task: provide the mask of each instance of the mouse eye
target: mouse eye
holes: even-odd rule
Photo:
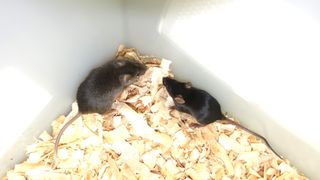
[[[185,88],[190,89],[192,86],[191,82],[187,82],[186,84],[185,82]]]
[[[127,84],[132,78],[133,77],[129,74],[124,74],[126,75],[121,75],[119,78],[119,79],[122,84]]]
[[[184,104],[185,102],[185,101],[181,95],[177,95],[174,99],[176,103],[180,104]]]
[[[140,76],[141,74],[141,72],[137,71],[137,73],[136,71],[134,75],[136,76]]]

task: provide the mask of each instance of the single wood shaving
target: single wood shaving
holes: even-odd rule
[[[141,55],[133,48],[126,48],[121,44],[116,55],[117,59],[126,58],[133,59],[144,63],[148,68],[145,74],[136,82],[123,91],[113,105],[113,111],[104,115],[92,114],[86,115],[74,122],[65,132],[61,139],[59,150],[59,159],[55,158],[53,151],[54,140],[63,124],[78,113],[78,108],[76,102],[72,104],[72,111],[66,116],[59,116],[52,124],[52,135],[45,131],[40,135],[38,140],[27,148],[27,159],[7,172],[3,179],[12,179],[16,180],[31,179],[125,179],[133,180],[142,179],[247,179],[307,179],[285,160],[279,159],[256,137],[236,128],[232,125],[226,125],[214,123],[202,128],[193,129],[188,126],[196,121],[191,116],[176,110],[172,99],[162,85],[162,78],[167,76],[174,77],[170,69],[171,61],[151,56]]]

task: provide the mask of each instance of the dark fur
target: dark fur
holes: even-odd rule
[[[246,128],[238,123],[227,118],[222,114],[221,107],[217,100],[205,91],[191,86],[191,84],[187,83],[180,82],[173,79],[167,78],[163,78],[163,84],[166,88],[169,94],[173,99],[177,110],[187,113],[193,116],[201,125],[194,125],[194,127],[200,127],[217,121],[224,124],[231,124],[256,136],[263,140],[266,145],[280,158],[282,158],[271,146],[265,138],[261,135],[253,131]]]
[[[201,124],[206,125],[211,123],[217,120],[220,120],[225,118],[221,111],[221,107],[217,100],[208,93],[206,91],[189,86],[187,83],[180,82],[173,79],[167,78],[163,78],[163,83],[167,90],[169,94],[173,99],[177,110],[190,114]],[[174,97],[177,97],[178,95],[182,96],[185,103],[181,104],[177,103]]]
[[[124,89],[126,87],[135,81],[139,76],[144,74],[146,70],[146,66],[136,61],[128,60],[111,60],[105,64],[100,67],[93,69],[86,78],[80,85],[77,92],[77,97],[76,97],[79,109],[79,113],[65,124],[62,128],[57,136],[54,147],[55,153],[57,157],[59,142],[63,133],[67,127],[83,114],[96,113],[103,114],[111,110],[111,107],[114,100]]]
[[[100,67],[96,68],[91,71],[87,77],[80,85],[77,92],[77,101],[79,108],[79,112],[84,113],[98,113],[103,114],[110,109],[114,99],[125,87],[129,85],[141,75],[145,73],[147,67],[138,62],[130,60],[113,60]]]

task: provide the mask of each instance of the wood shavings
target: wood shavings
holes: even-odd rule
[[[138,81],[128,87],[121,94],[113,104],[113,111],[104,115],[92,114],[86,115],[76,121],[67,129],[61,139],[61,144],[59,152],[59,159],[55,159],[53,151],[53,143],[60,129],[69,119],[77,114],[78,110],[76,102],[72,104],[72,111],[66,116],[61,116],[52,122],[52,135],[45,131],[41,133],[38,140],[33,144],[27,147],[27,159],[22,163],[15,165],[14,169],[8,171],[3,179],[23,180],[28,179],[125,179],[133,180],[166,179],[221,179],[225,180],[232,179],[308,179],[302,175],[286,161],[279,159],[259,140],[254,136],[236,128],[232,125],[214,123],[198,129],[189,128],[190,124],[196,122],[190,115],[177,111],[174,107],[173,99],[169,96],[162,84],[162,77],[174,76],[170,70],[171,61],[150,56],[140,55],[135,48],[126,48],[121,44],[115,57],[133,59],[144,63],[148,68],[145,74],[140,77]]]
[[[52,138],[52,136],[48,134],[48,132],[47,131],[43,131],[39,136],[39,139],[43,141],[50,141]]]
[[[231,138],[224,134],[221,134],[219,137],[219,138],[218,142],[223,146],[225,150],[229,151],[231,150],[239,153],[240,151],[241,153],[241,146],[236,140]]]
[[[148,152],[147,152],[141,156],[142,161],[151,169],[153,169],[154,168],[156,164],[156,160],[160,155],[161,151],[157,150],[152,151]]]
[[[186,171],[187,175],[189,175],[192,179],[197,180],[203,180],[210,179],[210,171],[206,165],[204,164],[195,164],[195,166],[194,167],[189,169]]]
[[[117,128],[111,131],[104,132],[104,137],[106,138],[107,142],[108,143],[112,144],[119,141],[123,141],[129,138],[130,136],[129,132],[128,131],[125,126],[122,125]]]

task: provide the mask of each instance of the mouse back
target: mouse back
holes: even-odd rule
[[[224,116],[221,111],[221,107],[217,100],[207,92],[198,88],[192,87],[191,83],[180,82],[176,80],[169,78],[163,78],[163,84],[166,88],[170,96],[173,98],[176,108],[180,111],[190,114],[195,117],[198,122],[202,124],[208,124],[213,122],[217,120],[224,119]]]
[[[92,70],[86,78],[80,85],[77,92],[77,100],[80,113],[98,113],[102,114],[111,109],[112,104],[117,95],[126,87],[135,81],[140,75],[144,74],[146,70],[146,66],[141,63],[131,60],[124,59],[120,60],[112,60],[103,65]]]

